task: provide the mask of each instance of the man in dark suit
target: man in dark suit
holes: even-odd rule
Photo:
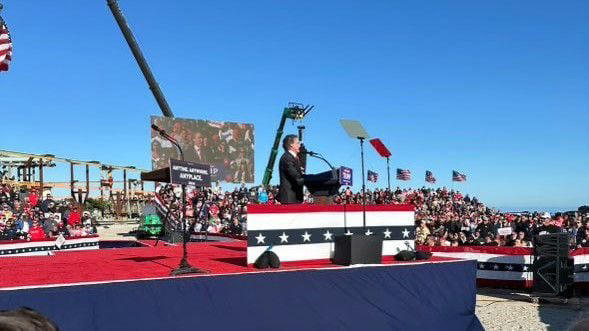
[[[300,145],[299,138],[295,135],[287,135],[283,141],[283,147],[285,151],[280,160],[279,165],[280,179],[279,198],[280,204],[289,204],[302,203],[304,199],[303,188],[304,181],[301,166],[299,159]]]
[[[205,150],[204,146],[203,137],[201,132],[194,132],[192,144],[189,145],[188,151],[185,152],[186,160],[198,163],[204,164],[208,163],[208,156]]]

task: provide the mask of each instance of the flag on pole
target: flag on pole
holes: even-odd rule
[[[0,71],[8,71],[9,65],[12,58],[12,43],[8,29],[2,20],[0,18]]]
[[[372,182],[376,183],[378,179],[378,173],[374,172],[370,170],[368,170],[367,175],[367,180]]]
[[[411,174],[410,170],[397,168],[397,172],[396,177],[398,180],[402,180],[406,181],[411,180]]]
[[[429,183],[435,184],[436,183],[436,179],[431,171],[427,170],[425,174],[425,181]]]
[[[463,182],[467,180],[467,176],[457,171],[453,170],[452,175],[452,181],[461,182]]]

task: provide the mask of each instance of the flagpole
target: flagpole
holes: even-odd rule
[[[3,9],[3,5],[4,4],[0,3],[0,26],[4,24],[4,21],[1,15],[1,13]]]
[[[387,176],[388,186],[388,190],[391,191],[390,174],[390,157],[385,158],[387,159]]]

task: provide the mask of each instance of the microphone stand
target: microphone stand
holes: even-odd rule
[[[171,275],[175,276],[187,274],[200,273],[205,273],[205,271],[193,267],[188,263],[187,258],[187,247],[186,206],[186,185],[182,184],[181,186],[182,190],[182,218],[181,216],[182,224],[183,250],[183,255],[179,265],[176,269],[172,270]],[[184,156],[183,150],[175,139],[169,135],[163,130],[156,130],[161,136],[175,145],[179,152],[182,161],[185,161]]]
[[[364,157],[364,150],[363,145],[365,137],[356,137],[359,139],[361,148],[361,153],[362,173],[362,192],[363,212],[363,231],[366,231],[366,207],[365,186],[365,178]]]
[[[331,168],[332,176],[336,177],[337,175],[337,170],[333,167],[331,163],[324,158],[321,154],[307,151],[305,154],[306,155],[319,159],[323,161]],[[330,196],[329,198],[330,204],[333,203],[333,197]],[[347,233],[347,228],[345,225],[345,229]],[[344,212],[344,216],[345,218],[345,214]]]
[[[308,153],[303,153],[305,154],[315,158],[319,159],[323,161],[333,170],[335,170],[335,169],[330,163],[330,162],[325,159],[321,154],[317,153],[315,153],[311,154],[307,152]]]

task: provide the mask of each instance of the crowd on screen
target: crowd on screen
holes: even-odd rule
[[[60,201],[54,200],[51,194],[47,194],[42,198],[37,189],[16,188],[7,184],[0,184],[0,240],[45,240],[57,237],[61,235],[66,238],[92,235],[96,233],[96,228],[92,223],[89,212],[83,210],[77,205],[64,200]]]
[[[185,160],[213,165],[216,177],[232,183],[253,182],[254,166],[253,162],[254,142],[253,125],[249,124],[195,120],[174,119],[159,117],[153,117],[154,124],[166,130],[177,142],[182,148]],[[168,140],[153,132],[152,143],[153,169],[157,169],[169,166],[169,159],[181,159],[176,147]]]

